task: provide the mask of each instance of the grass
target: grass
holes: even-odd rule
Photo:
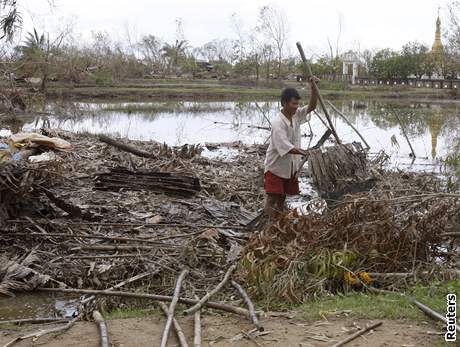
[[[103,315],[106,320],[124,319],[131,318],[142,318],[150,315],[155,312],[159,311],[153,308],[130,308],[128,309],[116,309],[112,311],[108,312]]]
[[[324,319],[324,317],[346,314],[351,317],[362,319],[404,319],[418,321],[430,320],[427,316],[419,310],[416,306],[412,304],[409,298],[396,294],[377,294],[359,293],[356,292],[345,295],[338,295],[316,299],[295,308],[302,312],[302,317],[309,321]],[[446,311],[446,295],[449,293],[460,293],[460,280],[455,281],[439,282],[434,282],[429,286],[423,286],[419,284],[406,292],[407,296],[413,295],[417,300],[444,315]]]
[[[148,80],[144,81],[129,81],[98,85],[85,84],[69,85],[62,83],[57,83],[48,87],[48,96],[87,98],[123,98],[131,100],[142,98],[182,99],[186,98],[208,100],[278,100],[282,86],[276,87],[253,87],[242,85],[224,84],[217,81],[199,80],[186,81],[182,80],[173,81],[165,80]],[[392,88],[376,88],[355,86],[351,88],[335,83],[325,81],[320,84],[321,93],[325,98],[336,99],[344,97],[353,97],[358,99],[373,98],[430,98],[434,99],[441,98],[452,98],[447,90],[422,89],[406,89],[400,90]],[[283,85],[299,88],[303,88],[300,84],[287,80]]]

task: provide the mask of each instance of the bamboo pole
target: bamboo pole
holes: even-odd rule
[[[336,132],[334,125],[333,125],[328,112],[326,108],[318,87],[316,83],[317,82],[311,81],[312,86],[316,93],[317,93],[320,104],[328,122],[330,128],[334,137],[336,140],[337,144],[341,144],[341,142]],[[308,77],[314,76],[313,75],[313,74],[300,42],[297,42],[296,44],[302,59],[303,63],[304,74]]]
[[[75,288],[37,288],[38,291],[47,292],[53,292],[79,294],[86,294],[110,296],[114,296],[135,298],[148,299],[156,301],[160,301],[169,302],[172,300],[172,296],[159,295],[153,294],[142,293],[134,292],[129,292],[105,290],[73,289]],[[249,317],[249,313],[246,309],[225,304],[221,303],[207,301],[204,305],[210,308],[221,310],[243,316]],[[188,298],[179,298],[179,302],[189,305],[194,305],[200,301]]]
[[[255,309],[253,304],[251,300],[246,292],[241,285],[234,281],[231,282],[233,286],[239,293],[241,297],[242,297],[246,304],[250,315],[251,320],[256,327],[258,331],[264,331],[264,328],[260,323],[255,312]]]
[[[330,101],[327,101],[327,102],[332,109],[351,127],[357,134],[361,139],[366,146],[368,150],[371,148],[370,146],[359,131],[357,129],[345,116],[342,112],[337,109]]]
[[[370,325],[363,329],[362,329],[351,335],[345,339],[333,345],[332,347],[338,347],[342,346],[358,337],[362,335],[366,332],[370,330],[374,329],[379,326],[383,324],[381,321]]]
[[[227,271],[222,281],[213,289],[207,293],[201,298],[197,304],[190,308],[184,311],[185,314],[192,314],[199,310],[210,298],[220,290],[221,290],[223,286],[227,283],[231,275],[236,268],[236,265],[232,265]]]
[[[178,302],[182,283],[183,280],[188,273],[188,269],[184,269],[180,274],[178,277],[173,295],[167,314],[167,322],[166,322],[161,341],[160,346],[161,347],[166,347],[168,339],[169,333],[174,317],[175,307]]]
[[[423,304],[415,299],[412,299],[412,302],[423,312],[430,317],[446,324],[448,323],[446,317],[433,310],[429,307]],[[456,324],[456,331],[460,333],[460,326]]]
[[[110,342],[108,330],[106,322],[100,312],[96,310],[92,313],[93,318],[98,326],[100,337],[100,346],[103,347],[108,347],[110,346]]]
[[[172,323],[174,327],[179,343],[181,347],[188,347],[188,346],[184,332],[177,320],[173,317]],[[168,318],[168,308],[166,304],[162,302],[158,302],[159,305],[161,309]]]

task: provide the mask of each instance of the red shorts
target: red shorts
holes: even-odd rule
[[[282,178],[273,174],[268,170],[264,175],[264,188],[267,193],[285,195],[297,195],[300,193],[298,179],[293,176],[289,179]]]

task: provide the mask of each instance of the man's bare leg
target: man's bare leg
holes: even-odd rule
[[[284,210],[284,204],[286,197],[285,195],[267,193],[266,195],[265,208],[265,214],[270,217],[270,220],[274,218]]]

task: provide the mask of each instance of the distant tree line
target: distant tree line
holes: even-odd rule
[[[40,77],[41,88],[45,90],[47,81],[52,80],[78,82],[92,81],[101,84],[135,78],[164,78],[180,76],[190,78],[232,78],[252,80],[267,80],[293,78],[302,72],[297,54],[289,54],[287,44],[289,32],[288,22],[283,10],[272,5],[260,7],[256,27],[246,28],[237,14],[231,16],[234,39],[216,39],[197,47],[191,46],[184,33],[182,20],[177,18],[175,39],[171,42],[166,42],[156,35],[148,34],[134,41],[128,37],[122,41],[115,41],[105,32],[94,32],[90,41],[82,42],[73,36],[71,28],[63,29],[60,33],[53,35],[35,30],[27,34],[21,44],[13,44],[14,31],[21,24],[21,15],[17,10],[17,0],[0,0],[0,7],[0,78],[7,80],[29,77]],[[453,1],[448,7],[450,13],[447,34],[444,39],[445,53],[441,62],[436,60],[428,46],[418,42],[408,42],[399,52],[389,49],[356,51],[361,61],[361,74],[381,78],[400,78],[442,75],[447,78],[460,78],[460,1]],[[339,47],[341,24],[339,19],[339,33],[334,48],[329,41],[330,52],[312,58],[314,74],[340,79],[342,75],[342,58]]]

